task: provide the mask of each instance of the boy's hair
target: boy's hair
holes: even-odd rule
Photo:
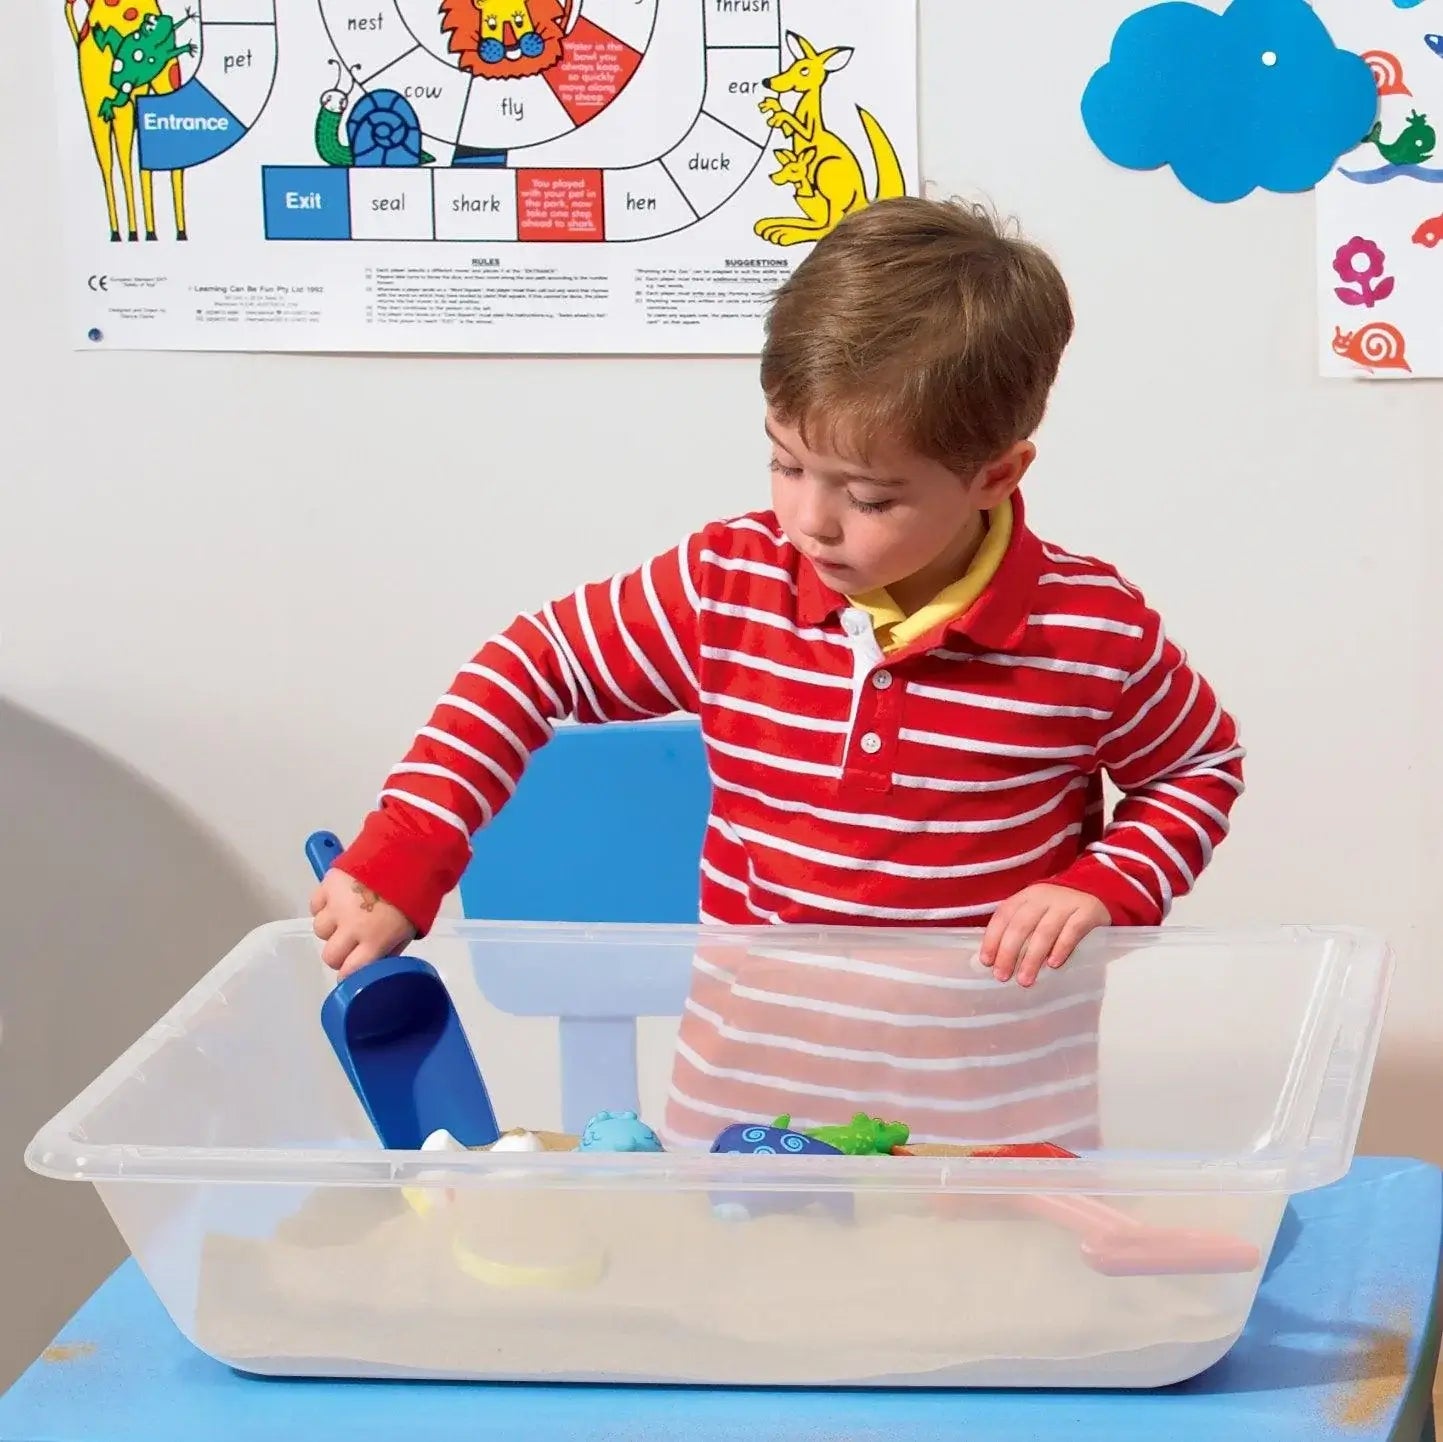
[[[797,426],[808,444],[864,458],[879,440],[901,444],[965,477],[1038,429],[1075,323],[1067,288],[1054,262],[1036,246],[1011,236],[981,206],[906,197],[878,202],[846,218],[819,243],[778,292],[767,322],[760,377],[767,404],[782,423]]]

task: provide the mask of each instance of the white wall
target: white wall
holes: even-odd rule
[[[0,243],[7,363],[0,395],[0,699],[0,961],[0,1211],[15,1223],[0,1243],[0,1295],[31,1298],[0,1372],[37,1348],[114,1252],[96,1210],[21,1175],[17,1148],[251,919],[301,910],[309,886],[300,841],[317,825],[349,830],[459,660],[517,609],[644,557],[716,513],[752,505],[766,494],[754,363],[76,355],[61,347],[59,201],[45,129],[53,115],[48,1],[18,7],[0,62],[10,124],[0,129],[9,213]],[[1366,1141],[1443,1160],[1443,1123],[1429,1117],[1443,1076],[1443,977],[1431,942],[1440,907],[1439,645],[1440,395],[1437,387],[1325,384],[1314,376],[1312,202],[1276,196],[1213,210],[1169,179],[1112,170],[1085,140],[1076,102],[1130,0],[923,0],[924,171],[940,192],[984,190],[1057,251],[1074,288],[1081,321],[1027,493],[1036,523],[1066,545],[1108,554],[1144,586],[1241,720],[1251,752],[1249,794],[1201,894],[1178,912],[1186,921],[1344,921],[1382,928],[1402,960]],[[145,417],[151,442],[138,446],[126,415]]]

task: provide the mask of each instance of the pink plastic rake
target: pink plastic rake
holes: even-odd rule
[[[1240,1238],[1198,1229],[1165,1227],[1143,1222],[1098,1199],[1079,1195],[1051,1193],[1018,1193],[999,1198],[1010,1208],[1061,1227],[1079,1238],[1083,1258],[1096,1272],[1110,1276],[1198,1275],[1247,1273],[1256,1269],[1262,1261],[1260,1248]],[[1076,1154],[1050,1143],[925,1149],[929,1152],[989,1158],[1063,1158],[1077,1160]],[[950,1215],[959,1210],[959,1198],[942,1198],[941,1205]]]
[[[1262,1260],[1258,1247],[1242,1239],[1205,1230],[1164,1227],[1144,1223],[1095,1198],[1062,1194],[1019,1195],[1007,1200],[1025,1213],[1061,1226],[1079,1238],[1082,1256],[1095,1271],[1108,1276],[1134,1276],[1249,1273],[1257,1268]]]

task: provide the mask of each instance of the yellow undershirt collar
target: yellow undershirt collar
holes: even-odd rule
[[[869,614],[879,644],[886,653],[895,651],[960,615],[971,607],[991,583],[1007,551],[1013,528],[1013,508],[1010,498],[987,515],[988,529],[981,546],[963,577],[943,588],[932,599],[910,615],[903,612],[885,588],[849,598],[851,604]]]

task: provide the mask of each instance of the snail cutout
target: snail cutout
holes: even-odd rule
[[[336,167],[399,168],[435,164],[435,157],[423,149],[421,128],[415,109],[406,98],[394,90],[380,89],[363,93],[350,109],[348,121],[345,114],[358,80],[334,58],[329,63],[337,69],[337,84],[321,95],[314,134],[316,151],[325,164]]]
[[[1361,57],[1372,73],[1378,95],[1384,97],[1398,95],[1411,97],[1412,93],[1405,83],[1402,63],[1392,51],[1372,50],[1362,53]]]
[[[1116,31],[1108,61],[1092,76],[1082,98],[1082,115],[1088,133],[1100,151],[1116,165],[1144,172],[1169,167],[1183,187],[1210,203],[1235,203],[1257,190],[1294,194],[1314,189],[1369,130],[1377,117],[1379,101],[1374,75],[1363,57],[1338,47],[1308,0],[1234,0],[1222,14],[1195,3],[1162,3],[1135,13]]]
[[[1340,327],[1335,327],[1332,349],[1336,355],[1369,372],[1386,371],[1399,371],[1411,373],[1411,366],[1406,357],[1406,343],[1404,335],[1396,326],[1383,322],[1372,322],[1347,333]]]

